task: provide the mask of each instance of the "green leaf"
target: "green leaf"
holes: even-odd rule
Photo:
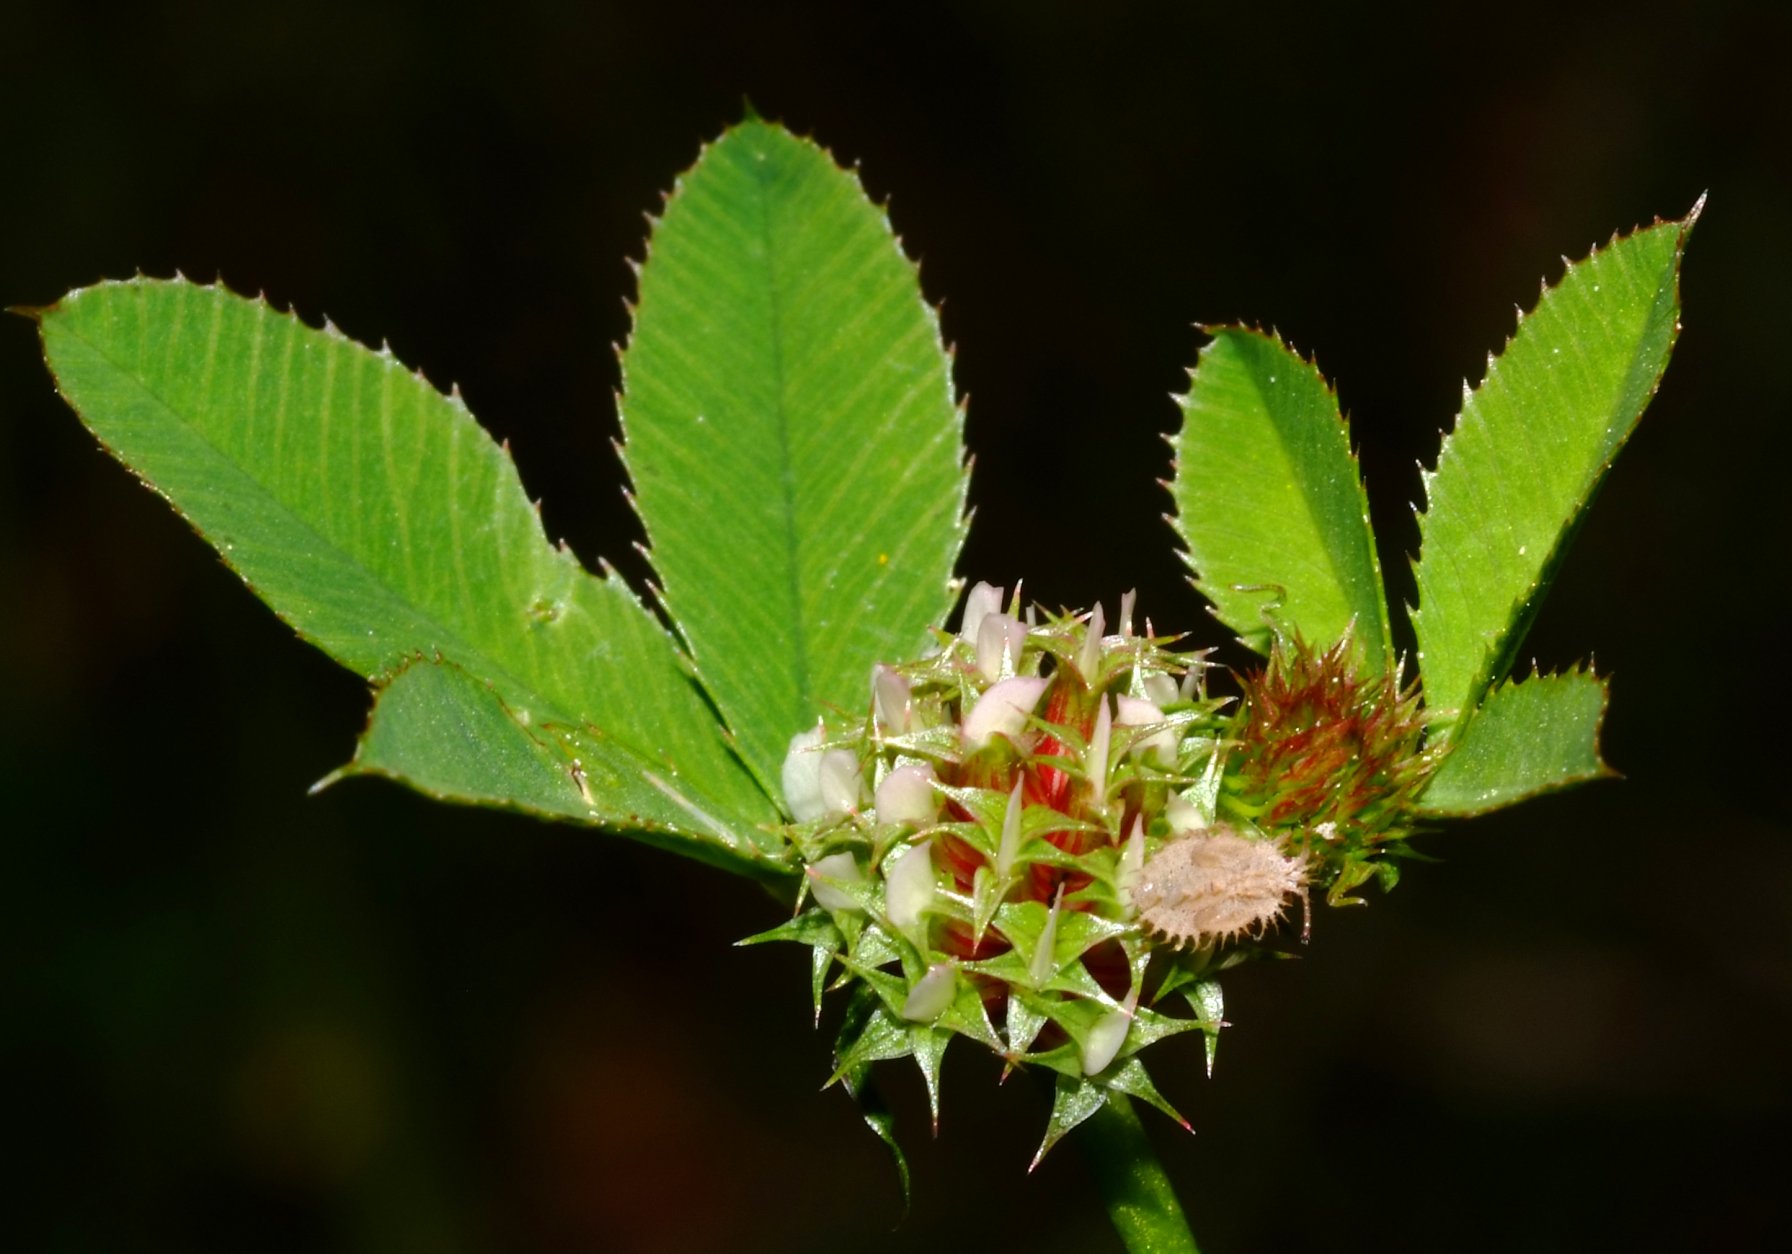
[[[1267,653],[1273,629],[1300,635],[1324,648],[1353,626],[1367,665],[1385,669],[1391,653],[1388,614],[1363,487],[1335,397],[1314,365],[1299,358],[1276,337],[1240,327],[1225,327],[1201,353],[1182,405],[1184,424],[1174,439],[1173,524],[1185,545],[1197,588],[1213,603],[1216,613],[1250,648]]]
[[[1599,736],[1609,694],[1604,680],[1586,671],[1572,671],[1553,675],[1534,675],[1521,682],[1507,682],[1493,689],[1480,709],[1465,725],[1417,801],[1419,812],[1436,816],[1469,816],[1499,808],[1540,793],[1612,774],[1599,753]]]
[[[381,691],[353,761],[329,779],[354,774],[378,774],[405,782],[439,800],[512,807],[545,817],[587,819],[591,809],[579,784],[583,773],[558,737],[528,725],[508,709],[489,685],[450,663],[431,663],[419,659],[398,673]]]
[[[1580,517],[1659,384],[1678,330],[1678,276],[1683,250],[1700,207],[1685,219],[1637,231],[1570,265],[1561,282],[1540,299],[1473,393],[1467,393],[1456,427],[1444,441],[1435,471],[1423,474],[1428,507],[1420,518],[1421,552],[1415,567],[1419,605],[1413,614],[1426,704],[1446,723],[1477,707],[1489,687],[1507,673]]]
[[[1058,911],[1049,966],[1056,971],[1076,960],[1097,944],[1124,935],[1131,926],[1072,908]],[[1023,960],[1031,963],[1049,926],[1053,913],[1051,907],[1037,901],[1005,902],[995,914],[995,926]],[[980,964],[969,964],[975,970]]]
[[[951,606],[951,572],[965,530],[961,422],[936,321],[884,215],[821,149],[772,125],[750,120],[722,135],[680,181],[653,231],[624,367],[624,454],[668,609],[749,766],[774,796],[789,739],[830,706],[856,710],[865,704],[872,664],[914,656]]]
[[[514,719],[530,729],[551,725],[597,740],[586,819],[652,830],[662,839],[686,838],[713,853],[716,831],[668,796],[651,805],[635,777],[650,772],[743,838],[776,813],[729,752],[712,713],[688,677],[673,640],[618,579],[592,577],[566,549],[549,546],[508,455],[479,428],[457,397],[445,397],[392,358],[216,287],[140,279],[76,291],[39,317],[47,356],[63,394],[102,443],[188,519],[261,598],[307,639],[361,675],[380,682],[420,656],[452,663],[485,683]],[[499,798],[499,782],[462,753],[432,769],[426,789],[565,813],[540,772],[524,765],[523,796]],[[417,764],[424,746],[400,750],[396,738],[411,732],[442,745],[440,720],[380,717],[381,760]],[[461,707],[453,717],[490,725],[492,712],[465,709],[467,690],[446,681],[435,691]],[[404,685],[407,709],[432,700],[415,678]],[[525,745],[511,765],[543,762]]]
[[[351,763],[332,776],[379,775],[401,781],[439,800],[512,808],[538,816],[586,822],[618,822],[639,838],[740,873],[789,872],[787,867],[766,861],[769,837],[752,830],[737,831],[687,797],[681,780],[645,768],[638,757],[581,728],[527,723],[507,707],[490,685],[452,664],[418,661],[408,666],[380,690],[372,716]]]

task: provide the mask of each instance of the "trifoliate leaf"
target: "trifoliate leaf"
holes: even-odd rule
[[[937,322],[883,214],[821,149],[771,124],[749,120],[724,134],[679,181],[650,240],[632,335],[624,356],[624,455],[668,609],[749,766],[773,796],[789,738],[828,708],[850,708],[864,700],[873,662],[916,654],[950,607],[951,573],[964,532],[965,477],[958,412]]]
[[[1179,398],[1185,416],[1181,431],[1172,439],[1175,467],[1171,490],[1176,512],[1171,522],[1184,543],[1197,588],[1213,603],[1217,615],[1251,648],[1266,653],[1277,630],[1326,646],[1353,630],[1366,665],[1380,671],[1391,663],[1388,615],[1365,493],[1335,397],[1316,368],[1289,350],[1278,338],[1245,328],[1224,327],[1201,353],[1186,396]]]
[[[1608,697],[1605,681],[1587,671],[1535,676],[1496,686],[1459,734],[1417,801],[1420,813],[1437,816],[1469,816],[1509,805],[1531,796],[1611,774],[1599,753],[1599,735]]]
[[[1421,549],[1415,568],[1419,604],[1413,615],[1426,705],[1443,720],[1461,721],[1508,670],[1579,520],[1659,384],[1679,328],[1678,276],[1682,254],[1700,208],[1685,219],[1637,231],[1570,265],[1561,281],[1543,294],[1473,393],[1466,391],[1461,416],[1444,442],[1435,471],[1423,474],[1427,505],[1420,519]]]
[[[380,775],[396,779],[440,800],[512,808],[542,816],[618,827],[646,840],[738,872],[788,875],[759,831],[738,828],[720,816],[727,811],[664,764],[651,761],[587,727],[522,721],[487,684],[451,663],[416,660],[379,689],[373,714],[352,762],[333,776]]]
[[[76,291],[39,316],[47,358],[64,396],[103,444],[192,523],[254,591],[305,638],[367,679],[384,683],[418,657],[451,663],[484,684],[523,726],[580,729],[603,743],[604,782],[592,777],[586,819],[716,849],[718,826],[745,836],[776,813],[725,745],[713,714],[689,678],[672,639],[617,578],[592,577],[566,549],[550,547],[508,455],[480,429],[457,396],[444,396],[393,357],[216,287],[137,278]],[[544,796],[505,797],[492,777],[453,779],[446,772],[473,765],[462,757],[436,766],[428,790],[536,809]],[[382,755],[416,765],[422,750],[396,744],[411,729],[428,738],[434,724],[385,720]],[[656,804],[639,787],[647,773],[662,779],[690,805],[665,796]],[[427,679],[413,677],[402,698],[412,702]]]

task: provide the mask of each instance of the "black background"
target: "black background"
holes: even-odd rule
[[[647,210],[743,101],[820,139],[884,198],[959,351],[978,515],[961,571],[1076,606],[1135,587],[1155,623],[1222,640],[1179,574],[1156,480],[1199,321],[1274,323],[1335,380],[1355,424],[1390,579],[1405,594],[1418,462],[1559,257],[1712,193],[1685,268],[1685,332],[1662,391],[1591,515],[1525,652],[1552,667],[1592,654],[1616,680],[1607,751],[1627,777],[1434,836],[1399,891],[1362,912],[1321,912],[1302,962],[1258,965],[1234,978],[1217,1076],[1203,1080],[1195,1043],[1164,1045],[1155,1070],[1199,1135],[1151,1124],[1209,1254],[1291,1250],[1760,1250],[1784,1238],[1792,851],[1787,829],[1786,468],[1792,217],[1788,9],[1774,2],[1444,6],[996,3],[872,6],[497,5],[309,3],[6,6],[0,29],[0,303],[48,303],[70,287],[137,271],[222,279],[397,350],[509,439],[552,533],[642,579],[613,450],[615,361]],[[1113,1250],[1074,1145],[1026,1176],[1044,1095],[963,1046],[948,1065],[944,1130],[930,1142],[914,1076],[888,1077],[916,1170],[917,1204],[905,1222],[883,1153],[826,1078],[826,1037],[808,1029],[801,952],[729,945],[778,918],[770,900],[718,873],[593,833],[440,807],[374,782],[304,792],[350,752],[366,701],[361,683],[290,637],[164,506],[107,459],[54,397],[28,321],[0,320],[0,799],[6,818],[0,1041],[12,1248],[49,1251]]]

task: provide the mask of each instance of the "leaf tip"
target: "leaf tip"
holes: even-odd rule
[[[330,771],[310,786],[306,792],[306,796],[317,796],[342,780],[358,773],[355,763],[351,761]]]

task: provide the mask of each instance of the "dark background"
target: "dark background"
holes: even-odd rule
[[[214,277],[392,346],[509,439],[553,533],[641,578],[611,439],[628,270],[660,193],[748,97],[852,163],[891,211],[961,353],[978,518],[961,570],[1074,606],[1136,587],[1156,624],[1222,639],[1180,576],[1155,483],[1199,321],[1273,322],[1336,380],[1355,423],[1390,578],[1404,593],[1419,461],[1557,258],[1712,193],[1685,268],[1685,333],[1660,396],[1601,497],[1526,650],[1551,667],[1592,654],[1616,680],[1608,754],[1629,779],[1538,802],[1423,842],[1439,858],[1364,912],[1321,912],[1305,959],[1239,973],[1215,1079],[1174,1041],[1154,1068],[1200,1133],[1151,1124],[1209,1254],[1291,1250],[1763,1250],[1784,1237],[1792,977],[1784,439],[1792,326],[1792,95],[1781,72],[1792,25],[1780,3],[1503,4],[1415,17],[1376,5],[1052,4],[485,6],[308,3],[7,6],[0,29],[0,303],[48,303],[72,286],[135,272]],[[376,782],[305,792],[350,753],[366,702],[361,683],[290,637],[163,505],[106,458],[54,396],[26,320],[0,319],[0,787],[5,823],[0,1091],[11,1158],[0,1240],[30,1251],[1098,1250],[1116,1248],[1073,1146],[1025,1176],[1045,1098],[964,1046],[948,1065],[944,1131],[930,1142],[914,1076],[888,1078],[916,1169],[917,1204],[905,1223],[882,1152],[826,1077],[826,1039],[808,1028],[801,952],[729,945],[778,919],[773,902],[718,873],[593,833],[437,806]]]

